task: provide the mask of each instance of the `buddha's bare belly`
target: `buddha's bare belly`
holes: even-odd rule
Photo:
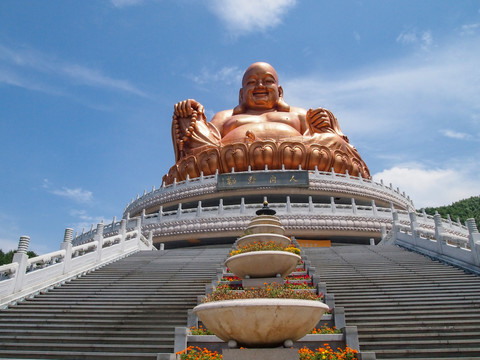
[[[297,137],[302,135],[296,129],[289,125],[284,123],[270,122],[251,122],[253,123],[243,124],[235,128],[226,134],[222,139],[222,143],[230,143],[239,141],[243,142],[248,140],[245,139],[249,136],[250,140],[275,140],[284,139],[292,137]]]

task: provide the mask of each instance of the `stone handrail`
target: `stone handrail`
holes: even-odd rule
[[[44,268],[64,261],[66,253],[65,249],[60,250],[43,255],[27,259],[27,267],[26,271],[29,272]]]
[[[92,224],[92,228],[87,232],[83,232],[79,235],[75,235],[73,239],[73,244],[76,245],[84,244],[92,241],[97,233],[97,228],[94,228]],[[110,236],[117,235],[121,229],[122,225],[122,221],[118,221],[114,218],[113,222],[103,226],[103,236]],[[136,227],[136,219],[127,219],[126,228],[128,229],[132,229]]]
[[[310,187],[313,190],[338,191],[342,193],[354,195],[361,195],[370,194],[374,198],[380,196],[384,201],[396,204],[401,204],[405,207],[409,206],[413,208],[413,204],[410,198],[398,189],[394,189],[390,183],[390,186],[385,186],[383,182],[376,182],[370,179],[332,172],[323,172],[315,170],[316,171],[309,171]],[[149,192],[144,191],[143,195],[131,200],[124,210],[124,218],[129,218],[130,214],[135,215],[141,213],[142,210],[149,207],[158,202],[163,203],[169,201],[180,201],[193,195],[214,193],[216,190],[217,178],[217,174],[213,175],[203,176],[191,179],[188,176],[186,180],[179,182],[175,181],[169,185],[162,184],[160,188],[156,189],[154,188]],[[250,171],[252,174],[264,171]]]
[[[389,230],[392,225],[392,208],[377,207],[374,202],[370,206],[356,205],[353,198],[350,204],[335,204],[334,197],[329,204],[313,204],[311,196],[308,203],[292,203],[287,195],[286,203],[269,203],[270,207],[275,210],[287,229],[296,229],[310,226],[312,228],[325,226],[362,229],[380,232],[380,228],[384,226]],[[200,233],[222,231],[241,231],[248,221],[259,207],[253,204],[247,204],[241,199],[239,204],[224,206],[222,200],[218,206],[203,207],[200,201],[197,208],[183,209],[181,203],[176,210],[165,212],[161,210],[156,213],[141,216],[141,223],[143,231],[154,231],[154,236],[187,235],[194,233]],[[443,224],[446,233],[455,238],[468,238],[468,230],[463,226],[454,222],[447,223]],[[416,213],[418,224],[425,230],[434,230],[435,226],[433,219],[424,216],[420,213]],[[401,223],[408,227],[410,227],[409,211],[397,211]]]
[[[27,253],[29,242],[29,237],[21,237],[18,250],[14,255],[12,263],[0,267],[0,308],[5,307],[35,293],[86,273],[106,264],[117,260],[139,250],[154,250],[151,233],[147,239],[142,235],[139,220],[135,221],[139,226],[127,232],[126,227],[127,221],[122,219],[120,228],[117,235],[104,237],[98,234],[103,234],[103,224],[98,224],[95,237],[90,242],[76,246],[72,245],[73,229],[66,229],[64,239],[60,250],[28,259]]]
[[[18,267],[18,263],[9,263],[11,264],[7,264],[0,266],[0,281],[5,279],[9,279],[13,277],[17,271]]]
[[[468,219],[466,227],[460,226],[452,231],[452,223],[444,221],[439,214],[433,215],[434,226],[428,223],[422,223],[424,217],[417,217],[418,213],[409,213],[410,221],[408,224],[401,221],[398,213],[393,213],[393,226],[391,235],[397,245],[401,246],[466,270],[475,273],[480,274],[480,237],[474,219]],[[426,221],[430,220],[427,216]],[[445,226],[447,224],[449,228]]]

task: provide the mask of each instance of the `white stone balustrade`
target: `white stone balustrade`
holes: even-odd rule
[[[401,222],[398,213],[394,213],[393,219],[394,221],[391,240],[396,244],[409,249],[437,259],[475,273],[480,274],[480,235],[476,227],[474,219],[467,219],[467,227],[459,225],[450,221],[442,219],[438,214],[432,217],[419,216],[413,213],[410,214],[411,221],[408,225]],[[431,222],[433,217],[433,229]]]
[[[21,237],[18,249],[11,264],[0,266],[0,308],[45,289],[75,277],[140,250],[155,250],[152,243],[152,235],[145,239],[140,230],[140,222],[137,218],[135,222],[137,228],[126,232],[126,220],[121,220],[121,229],[117,235],[105,237],[98,235],[104,231],[102,223],[97,227],[94,240],[84,244],[76,246],[72,246],[73,229],[67,229],[60,250],[28,259],[26,253],[28,249],[29,237]]]
[[[340,193],[349,196],[359,196],[363,197],[368,196],[373,199],[377,199],[387,203],[392,203],[400,206],[404,208],[408,206],[413,207],[413,203],[408,196],[391,186],[388,187],[383,184],[383,181],[379,183],[369,179],[331,172],[309,171],[310,186],[309,191],[311,193],[319,192]],[[217,180],[217,175],[205,176],[200,177],[179,182],[174,181],[174,183],[167,186],[162,185],[159,189],[154,189],[150,192],[145,192],[143,196],[139,196],[125,207],[124,218],[128,214],[138,215],[145,209],[169,202],[181,202],[182,200],[201,195],[213,194],[216,192]],[[248,171],[253,174],[263,171]]]

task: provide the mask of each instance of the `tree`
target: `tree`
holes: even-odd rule
[[[432,207],[425,208],[425,212],[430,215],[434,215],[437,211],[443,218],[447,218],[447,214],[449,214],[452,220],[455,221],[459,218],[463,225],[468,218],[474,218],[478,227],[480,224],[480,196],[474,196],[467,199],[465,199],[455,202],[448,206]]]
[[[14,255],[17,251],[15,250],[11,250],[6,253],[2,252],[4,251],[0,249],[0,265],[9,264],[11,263]],[[27,255],[29,258],[38,256],[35,252],[31,251],[29,251],[28,250]]]

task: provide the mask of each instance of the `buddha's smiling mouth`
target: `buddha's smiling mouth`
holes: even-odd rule
[[[252,93],[254,94],[252,95],[257,96],[268,96],[268,91],[257,91]]]

